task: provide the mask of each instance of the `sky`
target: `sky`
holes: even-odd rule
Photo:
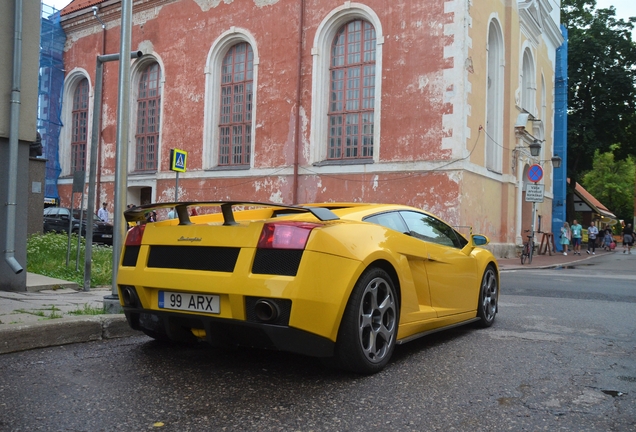
[[[616,18],[627,20],[627,18],[632,17],[636,17],[636,0],[596,0],[597,2],[596,9],[609,8],[610,6],[614,6],[616,10]],[[632,40],[636,42],[636,29],[632,29]]]

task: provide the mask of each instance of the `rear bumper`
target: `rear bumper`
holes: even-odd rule
[[[215,346],[242,346],[291,352],[314,357],[331,357],[334,353],[334,342],[321,336],[287,326],[283,326],[249,322],[237,320],[198,315],[124,307],[124,311],[129,324],[135,330],[146,330],[154,334],[178,341],[196,340],[190,329],[199,329],[205,331],[205,341]]]

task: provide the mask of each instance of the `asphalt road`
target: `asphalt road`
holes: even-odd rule
[[[556,270],[527,270],[502,273],[501,309],[496,323],[491,329],[458,328],[399,346],[387,370],[373,376],[363,377],[325,368],[318,360],[289,354],[245,349],[219,350],[201,346],[162,345],[144,337],[101,341],[0,355],[0,431],[111,431],[116,430],[225,431],[474,431],[619,431],[636,430],[636,287],[634,271],[635,258],[615,256],[595,260],[594,266]]]

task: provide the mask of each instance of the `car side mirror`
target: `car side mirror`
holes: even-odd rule
[[[473,245],[476,246],[483,246],[488,244],[489,240],[486,236],[482,235],[472,235],[471,237]]]

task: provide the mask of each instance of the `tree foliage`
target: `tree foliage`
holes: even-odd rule
[[[634,202],[633,198],[635,182],[635,168],[634,159],[630,156],[622,160],[615,160],[614,151],[618,151],[618,146],[612,146],[610,152],[601,153],[599,150],[595,150],[593,161],[593,169],[587,172],[583,177],[581,182],[584,187],[588,191],[620,219],[631,220],[634,213]]]
[[[619,144],[615,155],[622,160],[629,154],[636,154],[633,144],[636,140],[636,43],[631,40],[631,32],[636,22],[636,16],[627,21],[615,18],[615,8],[596,9],[596,0],[562,0],[561,20],[568,30],[569,45],[568,50],[569,109],[568,116],[568,175],[575,181],[580,173],[591,169],[595,151],[607,152],[613,144]]]

